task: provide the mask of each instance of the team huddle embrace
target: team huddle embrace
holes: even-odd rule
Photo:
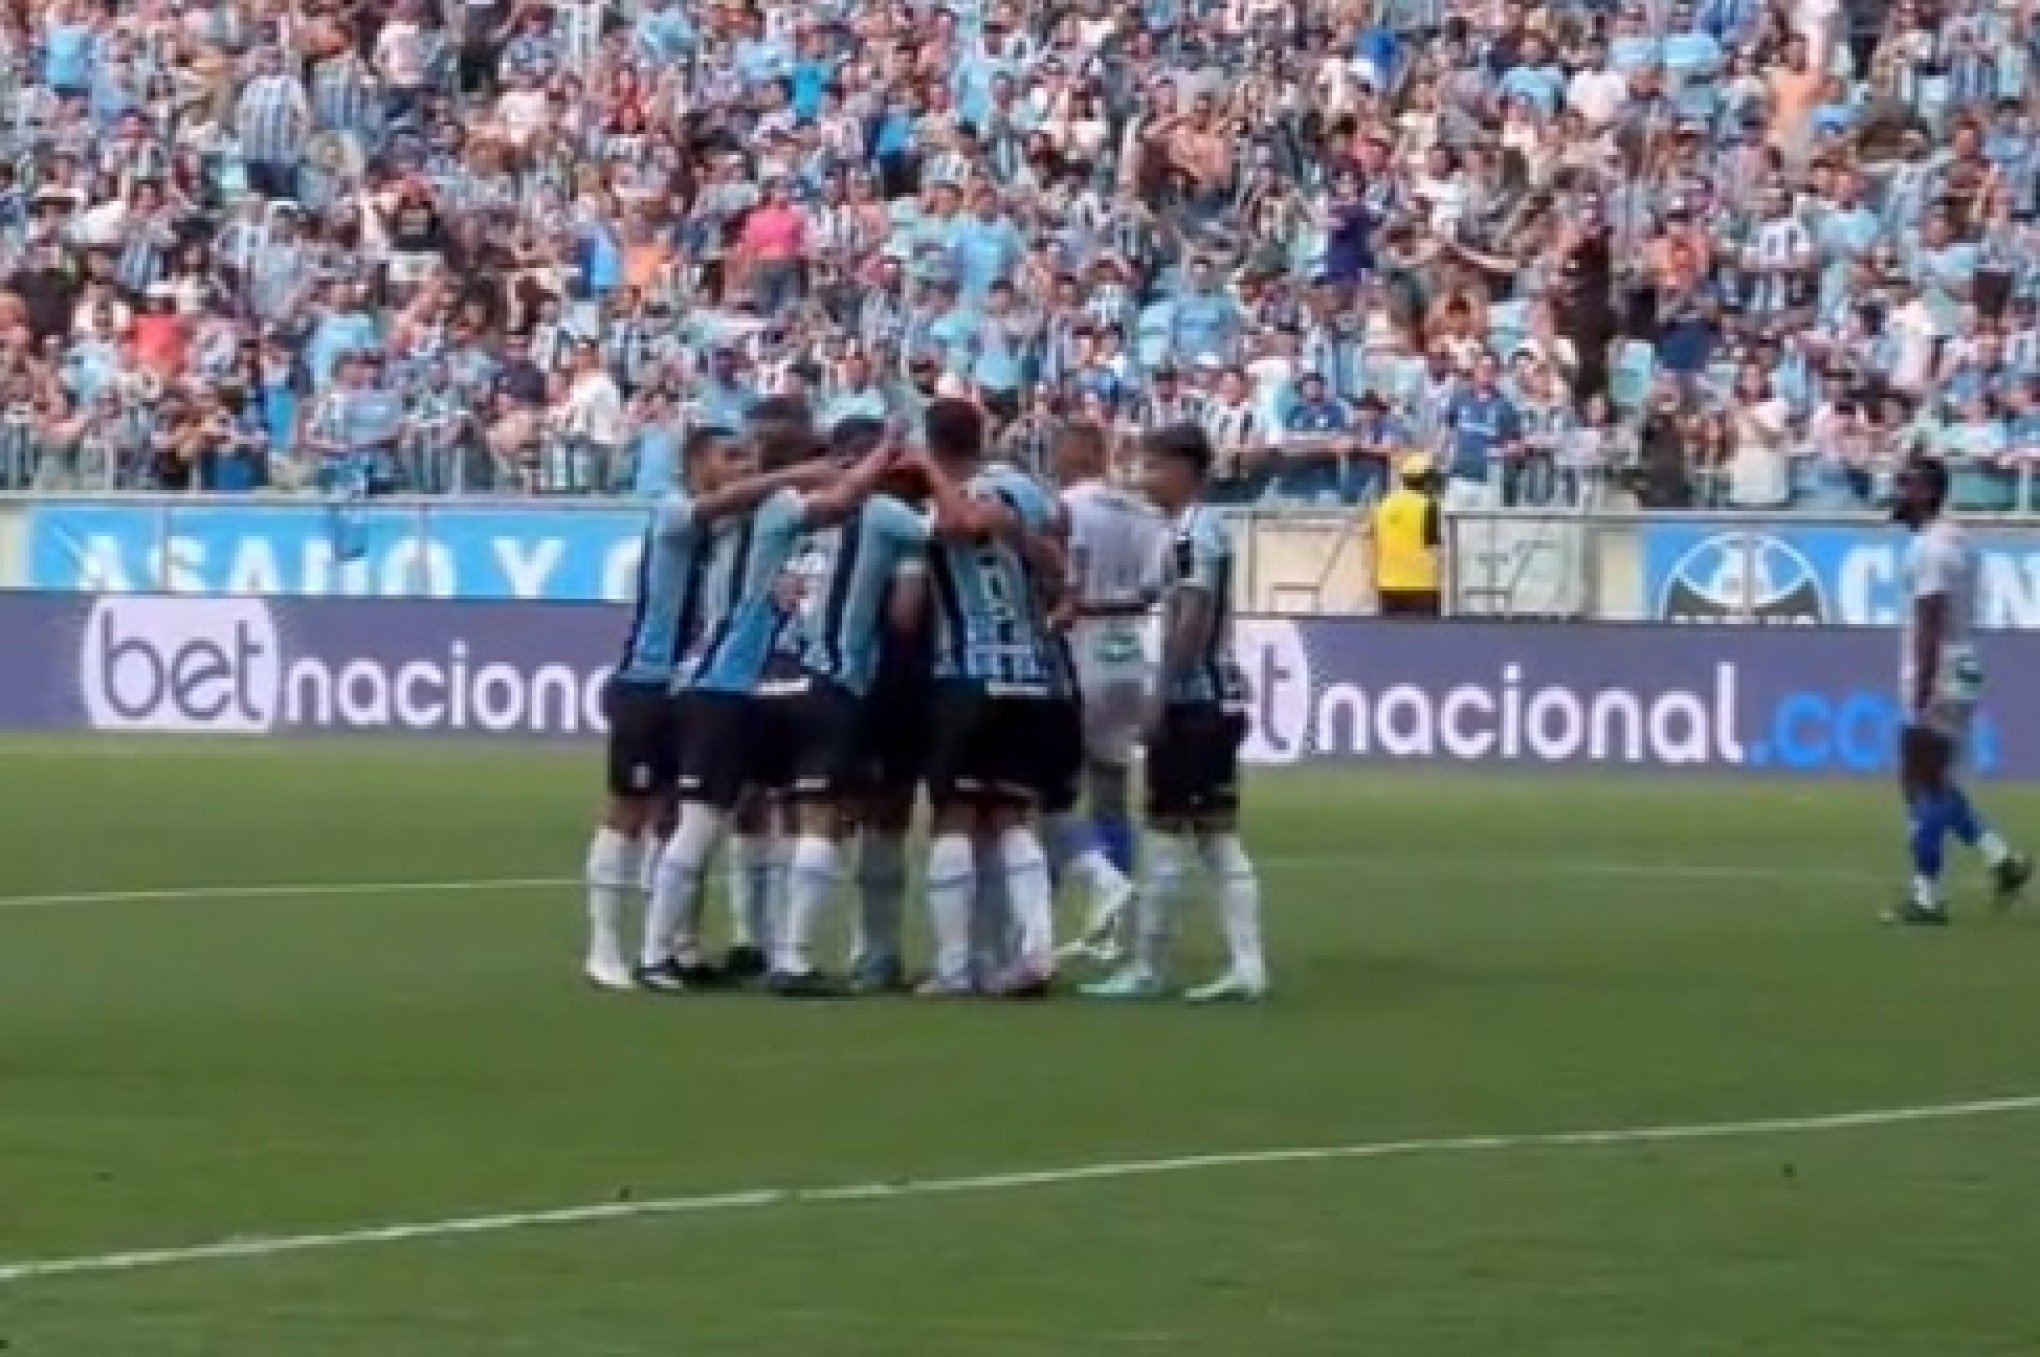
[[[985,416],[969,401],[938,399],[927,408],[923,446],[907,450],[877,421],[847,420],[819,439],[803,403],[775,397],[757,405],[745,430],[697,430],[685,450],[684,484],[652,511],[624,655],[609,686],[608,808],[588,850],[589,979],[602,988],[677,993],[756,981],[783,997],[893,992],[1031,998],[1050,993],[1059,962],[1084,957],[1111,967],[1082,992],[1101,998],[1152,998],[1169,992],[1168,949],[1181,898],[1199,863],[1213,884],[1229,964],[1186,998],[1254,1000],[1266,994],[1258,879],[1237,831],[1244,690],[1231,654],[1231,541],[1201,499],[1212,448],[1196,426],[1163,427],[1143,440],[1141,496],[1110,484],[1103,431],[1076,425],[1054,448],[1054,485],[985,458]],[[910,831],[922,800],[928,805],[924,880],[929,956],[916,984],[904,948]],[[838,895],[853,877],[858,904],[853,945],[841,971],[817,962],[817,938]],[[720,951],[708,948],[704,882],[719,850],[725,859],[729,919]],[[1128,785],[1135,750],[1144,749],[1145,814],[1138,868]],[[1059,941],[1055,905],[1062,887],[1084,894],[1083,926]],[[635,963],[623,937],[632,900],[643,901]]]

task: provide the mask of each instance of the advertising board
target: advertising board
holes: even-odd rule
[[[1235,650],[1253,688],[1245,756],[1255,764],[1378,763],[1873,774],[1889,769],[1898,721],[1896,636],[1871,629],[1740,628],[1256,618],[1238,624]],[[0,647],[0,727],[229,735],[330,732],[559,738],[602,731],[601,689],[625,622],[621,609],[595,604],[124,595],[0,594],[0,632],[31,642]],[[2040,779],[2040,704],[2020,700],[2008,681],[2002,701],[1986,701],[1970,755],[1979,772]],[[1998,633],[1984,642],[1985,665],[1999,676],[2040,673],[2040,633]]]
[[[1642,530],[1644,614],[1648,620],[1685,623],[1784,623],[1814,625],[1888,626],[1897,623],[1903,598],[1904,533],[1892,526],[1823,524],[1725,528],[1699,518],[1690,522],[1654,522]],[[1969,532],[1978,557],[1978,624],[1987,629],[2040,629],[2040,530],[1978,525]]]

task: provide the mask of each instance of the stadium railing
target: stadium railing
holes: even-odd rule
[[[633,584],[644,510],[633,500],[434,498],[364,500],[137,494],[86,496],[0,496],[0,587],[95,591],[249,592],[593,600],[626,598]],[[1902,564],[1903,536],[1877,514],[1511,509],[1448,514],[1444,547],[1448,610],[1456,615],[1644,621],[1881,624],[1893,620]],[[1357,614],[1374,610],[1372,546],[1364,509],[1256,506],[1226,510],[1236,532],[1235,602],[1240,611],[1267,614]],[[2040,515],[1969,519],[1980,556],[1981,621],[1987,626],[2040,629]]]

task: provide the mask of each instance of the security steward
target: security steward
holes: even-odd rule
[[[1380,500],[1372,512],[1376,591],[1380,616],[1437,617],[1442,613],[1440,555],[1442,544],[1442,527],[1435,468],[1429,456],[1420,453],[1408,455],[1398,467],[1399,485]]]

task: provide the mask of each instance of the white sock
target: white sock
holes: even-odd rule
[[[809,954],[816,922],[833,899],[838,884],[839,852],[836,843],[825,837],[803,833],[793,845],[786,908],[774,958],[774,969],[787,974],[805,974],[813,969]]]
[[[648,899],[656,887],[656,874],[658,862],[663,853],[666,840],[649,832],[639,842],[639,890]]]
[[[733,947],[755,947],[761,944],[761,934],[756,925],[755,901],[762,890],[768,869],[769,841],[751,834],[733,833],[727,840],[725,858],[726,906],[729,918],[730,941]]]
[[[1176,911],[1184,885],[1190,856],[1190,845],[1184,837],[1156,832],[1148,834],[1144,859],[1145,883],[1136,898],[1135,916],[1134,963],[1142,969],[1159,976],[1165,964]]]
[[[703,875],[722,832],[725,818],[721,812],[704,805],[689,803],[682,806],[680,823],[661,855],[656,869],[655,886],[646,914],[640,959],[645,966],[655,966],[675,957],[688,962],[698,957],[699,904]]]
[[[1234,976],[1257,986],[1267,983],[1261,933],[1260,891],[1257,874],[1236,832],[1208,837],[1201,845],[1206,866],[1213,876],[1219,900],[1221,922]]]
[[[585,867],[589,929],[589,960],[620,961],[622,954],[621,934],[627,899],[642,888],[642,844],[604,824],[596,829],[588,849]]]
[[[1916,905],[1923,910],[1938,911],[1941,907],[1938,882],[1934,878],[1916,873],[1913,879],[1913,898]]]
[[[939,979],[952,980],[967,975],[971,956],[971,917],[975,885],[974,852],[968,835],[947,834],[936,837],[930,844],[926,886],[936,974]]]
[[[777,948],[776,932],[786,909],[795,844],[788,835],[775,832],[765,838],[760,868],[755,875],[749,904],[753,926],[757,932],[759,946],[771,957]]]
[[[1986,829],[1978,839],[1977,848],[1986,864],[1994,869],[2011,856],[2011,848],[2007,841],[1995,830]]]
[[[1048,966],[1054,954],[1054,906],[1047,859],[1036,833],[1027,826],[1012,826],[1002,834],[999,847],[1008,900],[1018,937],[1019,960],[1030,966]]]
[[[860,906],[855,954],[859,964],[887,958],[896,961],[901,957],[902,918],[906,883],[905,848],[901,839],[867,832],[860,843],[857,873]]]

